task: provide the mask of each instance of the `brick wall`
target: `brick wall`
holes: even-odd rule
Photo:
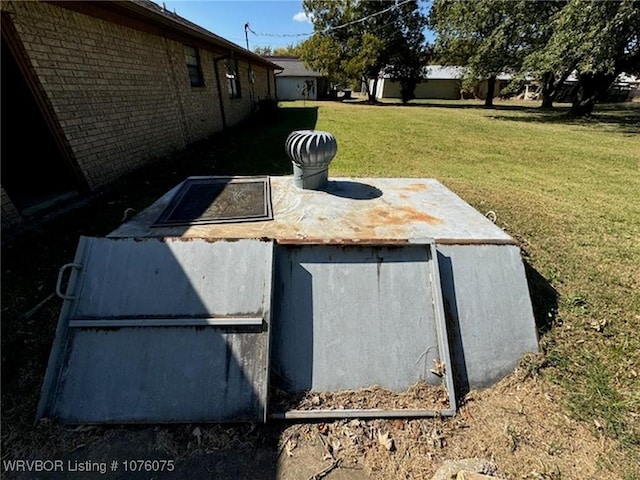
[[[167,154],[173,149],[183,147],[187,139],[179,113],[179,105],[170,61],[174,60],[178,46],[162,38],[107,22],[51,5],[33,2],[17,2],[13,4],[15,14],[13,18],[16,29],[37,75],[52,105],[80,167],[92,189],[114,180],[122,174],[134,170],[153,157]]]
[[[221,78],[220,84],[223,92],[222,98],[223,98],[226,119],[229,126],[235,125],[244,119],[250,114],[251,110],[250,86],[248,76],[248,63],[240,61],[238,61],[238,67],[241,86],[240,90],[241,94],[241,98],[230,98],[227,88],[227,80],[225,76],[226,68],[225,61],[219,62],[219,74]]]
[[[252,85],[250,81],[249,70],[250,66],[248,62],[239,60],[238,67],[241,85],[241,98],[231,98],[228,92],[226,75],[226,65],[224,61],[219,61],[218,67],[225,113],[228,126],[232,126],[237,124],[248,117],[252,111],[252,103],[256,104],[259,100],[267,98],[273,98],[273,85],[271,96],[268,91],[267,77],[270,73],[273,77],[273,71],[261,66],[251,65],[254,81]]]
[[[22,221],[22,217],[21,217],[4,189],[0,187],[0,201],[1,225],[3,229],[11,225],[14,225]]]
[[[10,14],[20,41],[60,125],[75,158],[91,189],[99,188],[136,169],[223,129],[223,123],[220,103],[222,98],[227,126],[236,125],[251,114],[252,102],[268,97],[267,76],[274,73],[263,66],[253,66],[255,80],[252,97],[247,60],[239,59],[242,97],[238,99],[228,98],[224,61],[218,60],[219,80],[215,78],[214,58],[224,57],[229,52],[208,48],[198,48],[204,85],[192,88],[186,65],[184,45],[193,45],[188,39],[181,41],[147,29],[131,28],[54,5],[40,2],[9,1],[2,3],[2,10]],[[3,188],[2,193],[2,226],[23,220]]]
[[[254,67],[254,73],[255,79],[254,88],[257,96],[256,100],[271,99],[275,98],[274,91],[274,85],[273,72],[268,70],[267,68],[258,67]],[[271,73],[271,81],[269,86],[268,77]]]
[[[53,5],[36,2],[11,2],[8,8],[5,3],[2,8],[10,11],[18,34],[56,114],[78,163],[92,189],[102,186],[158,157],[163,156],[223,129],[213,58],[224,54],[199,48],[204,87],[192,87],[188,78],[183,43],[161,36],[116,24]],[[219,65],[220,83],[228,126],[237,124],[251,114],[251,104],[247,62],[239,61],[243,98],[231,99],[227,95],[224,62]],[[266,69],[254,67],[260,78],[266,78]]]
[[[222,117],[220,111],[220,105],[219,96],[213,63],[213,58],[221,54],[199,49],[199,53],[204,83],[203,87],[192,87],[189,80],[184,57],[184,45],[177,42],[170,42],[173,49],[174,61],[174,74],[177,80],[179,93],[184,117],[184,126],[186,133],[186,139],[188,143],[205,138],[213,133],[223,129]]]

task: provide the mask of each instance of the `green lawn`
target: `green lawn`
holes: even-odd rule
[[[492,210],[497,213],[498,223],[521,242],[527,261],[558,291],[557,312],[540,298],[534,299],[548,309],[550,330],[541,338],[548,368],[543,370],[547,380],[565,386],[567,406],[580,418],[600,425],[633,451],[640,447],[640,208],[640,103],[600,107],[589,120],[572,120],[566,117],[566,107],[548,113],[531,106],[504,102],[489,111],[472,102],[428,102],[410,105],[318,104],[318,120],[316,128],[333,132],[340,148],[329,172],[334,176],[434,177],[442,182],[483,213]],[[286,106],[295,109],[300,103]]]
[[[423,101],[404,106],[389,103],[376,106],[359,103],[297,102],[282,104],[281,121],[247,134],[238,130],[231,139],[238,146],[225,157],[231,160],[218,168],[234,173],[277,173],[290,172],[282,146],[288,130],[313,127],[333,132],[339,144],[338,154],[330,167],[330,176],[435,177],[483,213],[491,210],[497,213],[498,223],[520,242],[526,260],[540,276],[531,279],[536,313],[547,320],[541,342],[545,356],[543,374],[546,380],[564,386],[566,404],[574,415],[606,430],[640,460],[640,261],[640,104],[599,105],[590,119],[567,118],[568,105],[547,112],[530,103],[498,102],[496,109],[484,109],[478,101]],[[263,151],[262,161],[256,162],[255,151]]]

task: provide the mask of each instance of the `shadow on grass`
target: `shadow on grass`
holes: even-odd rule
[[[491,107],[485,107],[483,103],[469,103],[472,101],[454,101],[448,102],[444,101],[440,102],[416,103],[412,102],[403,105],[401,102],[387,103],[381,103],[380,106],[391,106],[416,107],[420,108],[425,107],[445,108],[456,109],[470,109],[492,111],[490,110],[503,111],[535,111],[538,107],[531,105],[515,105],[499,103]]]
[[[193,144],[185,150],[173,156],[171,160],[179,166],[185,165],[185,175],[279,175],[292,173],[291,164],[285,152],[285,140],[291,131],[305,129],[313,129],[317,123],[318,107],[278,109],[272,114],[262,116],[258,115],[250,120],[220,133],[215,134],[208,139]]]
[[[45,212],[40,216],[32,218],[26,225],[11,229],[2,229],[2,243],[10,243],[23,232],[52,222],[57,223],[60,216],[62,225],[68,222],[84,226],[89,232],[80,234],[100,236],[104,235],[123,222],[123,212],[128,208],[137,212],[148,206],[169,190],[189,176],[230,175],[287,175],[292,173],[292,167],[284,147],[286,137],[293,130],[314,128],[317,121],[318,107],[278,109],[270,115],[259,116],[194,143],[171,155],[151,160],[149,165],[123,176],[105,189],[77,202],[62,206],[55,211]],[[69,211],[80,210],[76,215]],[[70,227],[73,231],[78,227]]]
[[[491,107],[485,107],[483,101],[479,100],[413,100],[405,104],[399,101],[384,101],[371,104],[365,99],[359,99],[351,101],[341,102],[348,105],[361,106],[397,107],[418,108],[431,108],[470,109],[492,111],[490,110],[503,111],[529,111],[536,112],[539,108],[537,104],[526,105],[518,104],[511,104],[503,102],[499,102]]]
[[[529,123],[573,125],[592,127],[603,127],[623,134],[632,135],[640,134],[640,103],[621,103],[614,104],[597,105],[593,114],[585,117],[578,117],[570,116],[568,107],[559,107],[552,110],[536,109],[528,109],[526,116],[518,116],[496,115],[491,118],[498,120]]]
[[[314,129],[317,122],[318,107],[293,108],[278,109],[274,116],[257,117],[251,121],[230,130],[225,134],[219,135],[221,142],[216,151],[219,155],[214,161],[216,175],[251,175],[262,174],[279,175],[292,173],[291,163],[285,152],[285,140],[293,130]]]

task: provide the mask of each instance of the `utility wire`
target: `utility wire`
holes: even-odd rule
[[[392,10],[405,4],[413,0],[404,0],[399,3],[393,5],[382,10],[366,16],[362,18],[351,21],[344,24],[333,27],[329,27],[319,32],[291,34],[260,33],[257,33],[250,30],[253,34],[257,36],[276,37],[299,37],[310,36],[316,33],[321,33],[321,34],[347,27],[348,26],[363,22],[369,19],[387,12]]]
[[[405,0],[380,11],[362,18],[334,27],[327,28],[321,33],[325,33],[329,31],[340,29],[357,23],[361,23],[369,19],[387,12],[413,0]]]

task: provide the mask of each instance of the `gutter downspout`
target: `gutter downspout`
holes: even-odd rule
[[[254,88],[255,74],[253,71],[251,60],[248,60],[248,78],[250,89],[250,94],[251,112],[254,113],[257,109],[257,103],[255,100],[255,93]]]
[[[218,97],[220,106],[221,116],[223,126],[223,130],[226,130],[228,128],[224,106],[224,103],[222,97],[222,93],[219,75],[218,61],[230,58],[229,54],[221,57],[214,57],[213,59],[214,71],[216,79],[216,83],[218,91]]]
[[[284,72],[284,69],[280,69],[279,73],[278,71],[277,73],[275,68],[274,71],[274,97],[277,101],[278,100],[277,85],[276,77]]]

